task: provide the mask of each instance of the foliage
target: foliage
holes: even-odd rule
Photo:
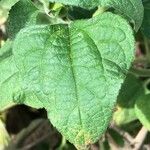
[[[46,108],[48,117],[51,122],[65,138],[75,145],[79,149],[85,149],[89,145],[97,141],[105,132],[110,123],[112,116],[116,124],[120,125],[128,123],[138,119],[148,130],[150,129],[149,108],[149,94],[145,93],[145,88],[141,77],[146,76],[143,81],[147,80],[150,75],[148,68],[149,68],[150,53],[149,42],[150,33],[149,22],[149,1],[133,0],[125,0],[121,1],[117,0],[86,0],[41,0],[33,2],[30,0],[0,0],[0,24],[7,20],[6,24],[7,40],[0,50],[0,112],[12,105],[17,104],[25,104],[34,108]],[[135,57],[135,45],[139,33],[142,38],[146,51],[146,56],[140,55],[140,58]],[[115,106],[119,109],[113,115],[113,111]],[[142,62],[142,67],[137,66]]]

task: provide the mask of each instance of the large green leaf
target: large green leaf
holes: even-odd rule
[[[47,110],[49,118],[51,121],[67,139],[78,147],[79,146],[87,145],[97,140],[105,131],[109,123],[120,87],[125,77],[125,74],[129,67],[134,55],[134,40],[131,29],[127,22],[119,16],[109,13],[105,13],[89,20],[77,21],[70,24],[45,25],[29,27],[24,29],[18,34],[14,43],[13,52],[15,56],[15,60],[23,81],[22,87],[24,91],[36,94]],[[34,106],[32,101],[30,101],[30,106]]]
[[[133,22],[135,26],[135,30],[137,31],[141,25],[142,23],[143,17],[143,13],[144,9],[143,8],[142,1],[140,0],[50,0],[48,1],[54,2],[58,2],[69,5],[79,6],[84,8],[88,8],[89,9],[97,6],[108,7],[112,7],[116,9],[119,13],[124,15],[129,21]]]
[[[145,127],[149,130],[150,130],[150,94],[144,95],[142,92],[141,96],[139,96],[137,101],[136,102],[135,107],[135,111],[138,118]]]

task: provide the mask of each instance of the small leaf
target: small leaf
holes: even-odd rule
[[[136,117],[134,106],[137,99],[139,95],[139,92],[140,94],[142,90],[144,94],[144,89],[142,83],[138,78],[131,74],[128,74],[122,86],[117,99],[117,109],[113,115],[113,118],[116,124],[119,125],[125,124],[135,120],[137,119],[137,115]]]
[[[59,20],[55,19],[56,18],[51,18],[41,10],[38,9],[31,1],[32,0],[21,0],[16,4],[14,5],[10,11],[8,20],[6,26],[6,28],[9,38],[14,39],[16,35],[22,28],[33,25],[40,24],[51,24],[58,23]],[[43,8],[43,5],[42,6]]]
[[[20,0],[1,0],[0,3],[0,24],[3,24],[6,20],[8,17],[9,11],[13,5],[14,5]]]
[[[144,17],[142,27],[141,29],[145,35],[149,38],[150,38],[150,14],[149,16],[150,12],[150,1],[146,1],[144,4]]]
[[[67,139],[78,147],[90,144],[96,141],[105,131],[109,123],[120,87],[125,77],[126,72],[129,68],[130,64],[133,59],[134,53],[134,40],[131,29],[127,22],[117,15],[110,13],[105,13],[92,19],[73,22],[70,24],[44,25],[28,27],[20,31],[15,40],[13,50],[16,63],[22,79],[22,89],[29,93],[34,93],[47,109],[49,118],[53,124]],[[33,101],[30,101],[30,106],[34,107]]]
[[[134,108],[125,108],[117,107],[117,111],[115,111],[115,113],[113,115],[113,119],[116,124],[120,126],[121,125],[123,125],[131,122],[137,119],[137,116],[136,116]]]
[[[96,6],[107,7],[112,7],[116,9],[119,13],[124,15],[127,19],[133,23],[134,23],[136,32],[140,27],[142,23],[143,19],[143,13],[144,9],[143,8],[142,1],[140,0],[94,0],[96,1],[90,0],[48,0],[52,2],[57,2],[62,3],[68,5],[72,5],[81,7],[90,9],[96,7]]]
[[[117,103],[119,107],[126,108],[134,108],[134,105],[139,93],[139,91],[143,90],[143,85],[142,83],[138,78],[131,74],[128,74],[122,86],[117,99]]]
[[[138,100],[136,102],[135,107],[135,111],[138,118],[143,125],[149,130],[150,130],[150,94],[144,95],[142,92],[141,96],[139,96]]]
[[[33,4],[30,0],[21,0],[14,6],[13,6],[9,13],[9,17],[7,23],[7,29],[6,27],[8,35],[10,38],[14,38],[15,36],[23,27],[36,24],[37,18],[36,18],[39,12],[38,10]]]

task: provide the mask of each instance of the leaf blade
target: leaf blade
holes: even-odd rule
[[[4,57],[6,58],[0,59],[0,71],[1,69],[0,78],[0,107],[1,105],[0,111],[1,111],[7,107],[12,106],[10,105],[14,105],[13,98],[14,94],[17,93],[20,88],[18,79],[18,75],[17,73],[18,71],[14,63],[14,60],[12,55],[8,56]]]
[[[11,9],[9,13],[9,16],[7,21],[6,28],[9,38],[14,39],[14,38],[19,31],[26,26],[32,25],[36,24],[36,20],[38,20],[36,18],[39,12],[39,11],[30,0],[20,0],[19,2],[14,5]]]
[[[16,62],[23,80],[23,88],[30,92],[34,92],[48,111],[50,120],[66,138],[77,146],[84,146],[96,141],[99,137],[106,129],[112,115],[112,109],[115,103],[119,89],[125,77],[125,73],[128,69],[133,58],[134,40],[131,29],[125,20],[118,16],[110,13],[105,13],[90,20],[73,22],[70,25],[62,24],[47,26],[33,26],[20,31],[16,39],[13,50]],[[112,28],[115,32],[111,32]],[[109,94],[105,94],[107,90]],[[32,100],[30,104],[32,107]]]

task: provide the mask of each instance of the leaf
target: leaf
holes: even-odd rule
[[[106,7],[112,7],[116,9],[119,13],[124,15],[127,19],[133,23],[134,23],[135,27],[135,29],[137,32],[142,23],[143,19],[143,14],[144,10],[143,8],[142,1],[140,0],[94,0],[96,1],[90,0],[48,0],[51,2],[57,2],[62,3],[68,5],[72,5],[81,7],[89,9],[93,8],[97,6]]]
[[[57,21],[60,21],[54,18],[51,18],[46,14],[37,8],[31,1],[32,0],[21,0],[14,6],[13,6],[9,14],[9,17],[6,26],[6,28],[9,38],[14,39],[16,35],[22,28],[33,25],[40,24],[48,24],[57,23]]]
[[[135,120],[137,119],[137,115],[136,117],[134,106],[137,99],[139,95],[139,93],[144,92],[143,84],[142,83],[138,78],[131,74],[128,74],[122,86],[117,99],[117,109],[113,115],[113,118],[116,124],[119,125],[125,124]]]
[[[142,91],[143,89],[143,85],[142,83],[138,78],[131,74],[128,74],[122,86],[117,99],[117,105],[118,103],[119,107],[126,108],[134,108],[134,105],[139,93],[139,91]]]
[[[118,146],[118,149],[122,148],[120,147],[125,147],[125,142],[121,135],[112,129],[110,128],[108,131],[108,132],[114,141]],[[104,149],[107,150],[109,149]]]
[[[6,20],[8,16],[9,11],[13,5],[14,5],[20,0],[1,0],[0,3],[0,24],[3,24]]]
[[[74,20],[85,19],[91,18],[96,10],[97,9],[93,9],[89,10],[79,7],[74,7],[76,6],[72,7],[69,7],[68,10],[68,18],[72,19],[73,17]]]
[[[150,38],[150,14],[149,16],[150,12],[150,1],[146,1],[144,4],[144,16],[143,23],[141,29],[144,34],[149,38]]]
[[[143,125],[149,130],[150,130],[150,116],[149,118],[150,114],[150,94],[145,95],[142,93],[139,97],[137,101],[136,102],[135,107],[135,111],[138,118]]]
[[[113,109],[121,84],[125,78],[125,74],[129,67],[134,55],[134,40],[131,29],[127,22],[117,15],[110,13],[105,13],[92,19],[73,22],[70,24],[65,24],[34,26],[23,29],[17,36],[14,43],[13,51],[15,58],[16,64],[19,70],[22,80],[22,90],[35,94],[47,109],[49,118],[53,124],[67,139],[78,147],[90,144],[96,141],[105,131],[111,119]],[[34,107],[32,101],[30,101],[30,106]]]
[[[14,66],[14,61],[11,50],[12,48],[12,43],[11,41],[7,41],[4,46],[0,49],[0,110],[5,109],[5,108],[14,104],[13,100],[13,96],[12,95],[17,91],[18,91],[19,86],[18,81],[18,76],[16,74],[18,70],[17,69],[15,65]]]
[[[123,125],[129,123],[135,120],[137,120],[137,116],[136,116],[134,108],[125,108],[117,107],[117,111],[115,111],[115,113],[113,115],[113,119],[116,125],[117,124],[118,126]]]
[[[12,54],[12,46],[13,42],[8,40],[0,50],[0,88],[0,111],[2,111],[7,108],[15,104],[16,103],[22,103],[23,100],[26,100],[25,104],[26,104],[27,106],[29,101],[34,100],[33,102],[35,107],[37,108],[41,108],[42,107],[42,103],[39,102],[41,101],[37,101],[37,97],[33,94],[23,92],[20,85],[20,76],[18,70],[18,69],[15,64],[14,57]]]
[[[14,38],[15,36],[23,27],[36,24],[37,18],[36,18],[39,12],[38,10],[33,4],[30,0],[20,0],[15,6],[14,5],[10,11],[9,16],[7,23],[7,29],[6,27],[8,35],[10,38]]]

